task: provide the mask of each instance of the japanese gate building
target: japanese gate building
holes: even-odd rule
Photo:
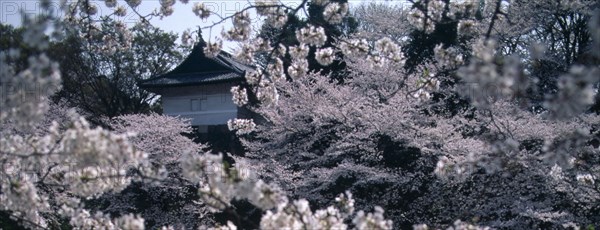
[[[199,132],[203,133],[207,132],[209,127],[225,125],[229,119],[239,117],[240,111],[232,100],[231,87],[237,85],[244,80],[245,72],[253,69],[235,60],[230,53],[222,51],[215,57],[206,57],[203,51],[206,44],[202,39],[193,49],[190,55],[174,69],[167,73],[141,82],[140,86],[149,91],[161,95],[164,115],[178,116],[191,119],[192,126],[197,127]]]

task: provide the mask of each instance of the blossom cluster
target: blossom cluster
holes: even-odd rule
[[[109,191],[117,192],[123,189],[133,180],[125,174],[130,167],[145,167],[146,154],[135,149],[127,139],[132,134],[115,134],[100,128],[92,128],[83,118],[73,119],[71,127],[61,132],[56,122],[51,126],[48,134],[37,137],[24,137],[16,135],[0,137],[0,149],[4,163],[18,168],[5,172],[0,181],[3,192],[0,196],[3,210],[13,210],[18,217],[26,219],[44,227],[45,221],[39,213],[49,211],[47,200],[51,195],[37,188],[34,184],[52,184],[68,191],[75,196],[85,198],[94,197]],[[152,169],[140,169],[145,172],[152,172]]]
[[[284,228],[295,229],[305,228],[310,229],[319,229],[323,228],[344,229],[349,227],[343,222],[354,213],[354,201],[350,193],[340,194],[335,200],[338,204],[312,212],[307,201],[303,199],[291,201],[278,189],[266,184],[261,180],[256,180],[252,177],[243,173],[244,169],[239,166],[226,170],[222,162],[222,155],[206,155],[190,154],[182,160],[182,167],[187,178],[201,184],[199,192],[207,203],[217,210],[221,210],[231,206],[230,201],[234,199],[244,199],[266,211],[260,222],[260,229],[280,229]],[[383,210],[379,207],[375,207],[375,213],[366,214],[362,211],[358,212],[352,221],[357,229],[392,229],[392,221],[384,219]],[[228,223],[225,229],[235,229],[235,225]]]
[[[113,118],[110,124],[111,129],[117,132],[132,132],[136,135],[129,137],[129,141],[139,150],[148,153],[150,158],[155,164],[166,165],[175,163],[183,153],[192,152],[200,152],[205,146],[196,143],[181,134],[191,134],[193,130],[189,127],[190,121],[186,119],[151,113],[147,115],[140,114],[124,115]]]
[[[497,63],[497,58],[495,49],[497,45],[496,41],[492,40],[479,40],[473,47],[473,58],[468,66],[464,66],[459,69],[457,73],[466,83],[467,88],[461,92],[471,98],[476,106],[486,107],[489,103],[491,99],[496,99],[504,97],[515,97],[521,95],[526,90],[530,83],[528,78],[520,71],[520,61],[518,57],[512,56],[504,57],[505,64],[500,67]]]
[[[433,32],[435,28],[435,23],[441,20],[444,12],[445,5],[444,1],[438,0],[434,0],[430,1],[426,1],[425,4],[424,9],[420,9],[415,7],[409,15],[409,22],[415,27],[421,30],[423,30],[429,33]]]
[[[404,58],[403,54],[400,50],[400,47],[389,38],[383,38],[375,42],[375,50],[379,53],[384,57],[393,61],[402,63]]]
[[[276,103],[278,99],[277,88],[274,83],[283,79],[297,79],[306,75],[309,71],[309,63],[307,59],[310,45],[315,47],[315,59],[320,65],[325,66],[331,65],[338,57],[336,47],[323,47],[328,40],[324,27],[310,24],[295,31],[296,39],[300,44],[287,46],[280,44],[276,47],[272,47],[269,41],[258,38],[251,38],[250,27],[251,18],[249,8],[226,18],[231,19],[233,26],[230,30],[222,32],[222,37],[226,39],[239,42],[240,46],[235,55],[238,60],[251,65],[256,64],[255,56],[259,52],[264,51],[270,55],[262,65],[265,71],[256,71],[246,74],[246,78],[252,87],[252,91],[263,105],[271,105]],[[376,67],[385,65],[387,59],[400,63],[404,63],[404,57],[398,45],[388,38],[383,38],[371,49],[365,39],[351,39],[347,42],[340,42],[339,50],[344,54],[351,54],[357,56],[366,56]],[[279,28],[287,22],[287,15],[286,11],[291,9],[274,1],[263,0],[257,2],[250,8],[254,8],[259,16],[267,16],[266,23],[275,28]],[[334,24],[341,22],[348,12],[348,4],[325,1],[313,1],[309,3],[324,6],[323,17]],[[205,54],[210,57],[214,56],[221,48],[221,44],[219,40],[216,44],[209,43],[205,48]],[[291,63],[284,65],[287,53],[292,57]]]
[[[223,42],[219,39],[217,39],[213,42],[209,42],[203,50],[206,57],[213,58],[217,56],[221,51]]]
[[[256,10],[259,15],[267,17],[266,22],[271,25],[275,28],[280,28],[284,26],[288,19],[285,11],[283,7],[275,0],[259,0],[255,2],[256,6]]]
[[[297,40],[301,43],[310,45],[318,47],[320,47],[324,45],[327,39],[327,36],[323,27],[315,27],[314,25],[310,25],[307,27],[301,28],[300,30],[296,31],[296,36]]]
[[[476,31],[477,23],[475,20],[467,19],[465,20],[460,20],[460,22],[458,24],[458,30],[459,34],[464,35],[470,35],[474,33]]]
[[[301,59],[299,60],[294,60],[291,65],[287,70],[289,75],[292,79],[297,79],[306,75],[307,72],[309,71],[308,66],[308,61],[305,59]]]
[[[114,25],[115,31],[112,33],[103,35],[101,44],[103,44],[99,47],[99,51],[109,55],[115,54],[118,51],[126,50],[131,48],[133,40],[133,35],[123,22],[117,21]]]
[[[160,11],[164,16],[168,16],[172,15],[174,11],[173,7],[176,2],[176,0],[160,0],[159,2],[161,6]]]
[[[419,88],[416,92],[412,94],[413,97],[420,100],[421,101],[425,101],[430,100],[432,96],[430,93],[439,89],[439,81],[435,79],[423,79],[425,80],[421,80],[418,86]]]
[[[253,132],[256,126],[252,119],[232,119],[234,120],[229,120],[227,123],[229,130],[236,131],[237,134],[245,134]]]
[[[161,137],[172,135],[173,139],[156,140],[144,134],[154,132],[136,117],[118,117],[114,125],[117,132],[95,127],[78,115],[73,115],[63,128],[55,121],[46,132],[30,133],[24,128],[31,128],[44,116],[47,106],[46,99],[57,89],[60,78],[58,67],[43,54],[30,57],[28,69],[16,73],[6,58],[18,56],[20,52],[13,50],[0,53],[0,87],[14,84],[41,85],[50,90],[33,96],[20,88],[6,98],[0,98],[0,124],[13,123],[24,131],[0,128],[0,160],[8,170],[0,171],[0,207],[28,227],[48,227],[48,214],[57,213],[76,228],[110,228],[143,229],[143,218],[130,213],[116,218],[104,213],[87,210],[80,200],[121,191],[134,180],[163,181],[164,175],[148,161],[150,156],[173,155],[168,161],[181,167],[182,180],[196,185],[202,201],[216,211],[235,210],[232,201],[244,199],[265,212],[260,221],[260,228],[392,229],[393,222],[384,218],[383,207],[374,206],[374,213],[355,212],[355,201],[350,193],[337,196],[335,205],[313,211],[305,199],[289,200],[281,186],[324,204],[323,197],[334,183],[343,182],[353,189],[373,186],[394,201],[416,192],[422,195],[399,210],[393,210],[393,217],[402,218],[406,212],[417,218],[422,210],[450,214],[452,219],[464,211],[457,207],[474,207],[466,215],[486,218],[510,215],[499,211],[508,210],[521,216],[507,221],[484,220],[490,223],[510,224],[522,219],[574,226],[568,219],[576,219],[600,199],[596,185],[598,169],[597,149],[587,146],[598,132],[588,129],[599,121],[586,117],[562,123],[543,117],[568,118],[580,114],[593,102],[599,73],[596,66],[573,66],[559,78],[557,95],[548,96],[545,115],[538,115],[513,109],[515,98],[523,95],[530,84],[521,57],[500,55],[497,40],[486,38],[474,43],[471,60],[464,60],[457,48],[433,47],[436,63],[450,69],[459,68],[457,74],[464,82],[477,84],[475,91],[463,91],[463,96],[469,96],[476,108],[468,107],[449,118],[436,115],[435,105],[428,104],[432,91],[441,91],[440,79],[429,66],[416,68],[418,73],[410,75],[403,71],[404,55],[395,39],[383,38],[370,42],[361,38],[339,39],[337,47],[323,47],[329,39],[323,26],[309,25],[295,32],[298,45],[273,47],[270,43],[260,39],[252,40],[250,13],[246,9],[231,16],[233,29],[223,32],[223,38],[244,43],[237,57],[253,64],[256,51],[274,51],[261,68],[245,74],[250,88],[233,87],[231,91],[238,106],[248,103],[248,89],[260,100],[258,111],[269,121],[269,125],[257,125],[251,120],[236,119],[228,121],[228,128],[240,135],[256,132],[264,142],[245,141],[246,146],[263,159],[268,155],[272,161],[260,161],[260,165],[273,166],[260,173],[276,183],[269,184],[250,175],[239,157],[232,168],[221,154],[202,153],[197,146],[177,138],[182,128],[178,122],[167,122],[164,126],[173,126],[174,130],[162,130]],[[442,1],[434,0],[417,3],[408,19],[419,29],[432,33],[436,23],[447,17],[460,20],[457,29],[463,35],[472,32],[481,23],[470,18],[476,9],[474,1],[446,4]],[[72,5],[72,15],[83,14],[77,20],[90,23],[82,35],[105,45],[100,51],[114,54],[121,43],[129,44],[125,26],[116,24],[114,33],[107,33],[89,17],[97,14],[99,10],[87,1]],[[344,54],[353,71],[347,84],[335,84],[317,73],[308,73],[309,46],[315,48],[315,60],[324,67],[339,59],[336,52]],[[255,2],[258,15],[267,17],[266,22],[277,28],[285,27],[288,13],[297,14],[303,5],[295,10],[271,0]],[[309,3],[324,7],[323,17],[331,24],[342,23],[349,5],[322,0]],[[38,23],[26,29],[26,42],[45,47],[40,38],[48,23]],[[564,214],[547,211],[545,204],[575,202],[585,208]],[[524,206],[504,198],[513,185],[528,187],[521,195]],[[435,174],[444,177],[454,172],[476,183],[464,184],[455,181],[431,179],[431,167]],[[173,14],[174,0],[162,0],[158,15],[167,16]],[[206,56],[214,57],[220,53],[222,42],[218,40],[205,47]],[[202,19],[212,15],[205,5],[197,4],[192,11]],[[484,206],[476,199],[465,199],[462,193],[477,196],[494,194]],[[586,5],[576,2],[557,5],[564,10],[581,10]],[[107,7],[116,8],[115,15],[124,15],[126,11],[113,0],[106,0]],[[451,229],[486,229],[456,221]],[[543,178],[549,170],[555,180],[531,180],[530,176]],[[157,123],[165,119],[151,115],[140,119]],[[219,229],[236,229],[235,223],[229,221]],[[501,20],[504,14],[494,13],[484,17]],[[126,0],[130,7],[140,6],[140,0]],[[290,66],[283,64],[287,53],[292,57]],[[591,26],[598,26],[598,16],[594,16]],[[361,59],[361,64],[351,64],[351,58]],[[590,30],[595,39],[598,34],[597,27]],[[425,100],[405,100],[411,95]],[[145,142],[159,142],[165,146],[156,146]],[[416,229],[427,229],[427,225],[416,225]],[[541,159],[553,166],[544,168]],[[474,173],[483,168],[488,174]],[[147,133],[128,133],[131,129]],[[510,103],[489,100],[504,99]],[[428,205],[419,208],[418,201]],[[508,180],[503,172],[512,175]],[[174,148],[181,145],[185,151]],[[280,91],[286,96],[279,98]]]
[[[447,228],[447,230],[488,230],[492,228],[486,227],[478,226],[467,223],[460,220],[456,220],[451,227]],[[420,224],[418,225],[414,225],[413,228],[415,230],[426,230],[431,229],[425,224]]]
[[[459,18],[462,16],[464,18],[469,16],[475,14],[478,9],[480,3],[478,1],[474,0],[466,0],[468,1],[456,2],[450,2],[448,16],[449,17],[454,19]]]
[[[339,49],[342,51],[345,56],[350,57],[362,57],[368,54],[370,48],[368,43],[366,39],[349,39],[349,40],[341,42],[339,45]]]
[[[25,128],[33,126],[35,121],[41,119],[48,108],[45,100],[56,90],[60,89],[60,72],[57,64],[53,62],[44,54],[37,56],[32,56],[28,58],[29,69],[16,74],[13,67],[7,64],[10,55],[14,57],[20,55],[18,50],[13,52],[13,54],[4,52],[0,53],[0,79],[2,91],[6,92],[10,92],[0,98],[0,122],[10,120],[15,123],[18,127]],[[36,93],[29,93],[32,91]]]
[[[196,16],[200,17],[202,19],[208,18],[211,14],[210,10],[202,3],[196,3],[192,9],[192,10]]]
[[[290,46],[288,49],[288,51],[290,55],[293,59],[300,59],[305,58],[307,57],[309,53],[309,49],[307,45],[303,43],[300,44],[295,46]]]
[[[593,103],[596,93],[594,86],[600,79],[600,70],[597,68],[589,68],[582,66],[572,66],[567,74],[561,76],[558,80],[558,94],[550,100],[545,103],[552,117],[561,118],[566,118],[571,117],[584,111],[587,107]]]
[[[236,105],[241,106],[242,106],[248,103],[248,98],[247,93],[245,88],[240,88],[239,86],[235,86],[231,88],[231,92],[233,96],[233,101]]]
[[[456,68],[460,66],[464,63],[464,58],[462,54],[457,49],[453,47],[447,48],[448,49],[443,48],[442,44],[438,44],[434,49],[434,56],[436,60],[439,64],[448,68]]]
[[[232,20],[233,26],[230,30],[226,31],[222,31],[221,35],[228,40],[241,42],[250,39],[251,29],[250,27],[251,23],[251,19],[248,11],[242,11],[234,14]]]
[[[323,13],[324,18],[331,24],[337,24],[341,23],[344,17],[348,12],[349,7],[347,3],[342,3],[342,4],[334,2],[329,2],[326,6]]]
[[[335,56],[334,50],[330,47],[327,47],[329,48],[318,49],[315,54],[315,58],[319,64],[325,66],[329,65],[334,62]]]

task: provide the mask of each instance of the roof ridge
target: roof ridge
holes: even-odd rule
[[[227,73],[232,72],[237,73],[237,72],[230,70],[221,70],[217,71],[199,71],[193,72],[177,73],[171,74],[168,76],[162,75],[158,77],[168,77],[180,75],[192,74],[201,73],[211,74],[216,73]]]

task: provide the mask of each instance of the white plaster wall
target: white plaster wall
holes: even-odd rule
[[[192,119],[192,126],[207,125],[213,125],[226,124],[229,119],[237,118],[237,106],[231,101],[232,95],[229,91],[229,87],[219,86],[208,89],[199,87],[198,89],[191,92],[189,90],[187,95],[183,94],[175,88],[171,94],[167,93],[162,96],[163,108],[163,112],[168,115],[175,116],[179,116]],[[194,111],[192,109],[192,100],[197,100],[194,102],[199,103],[198,110]]]

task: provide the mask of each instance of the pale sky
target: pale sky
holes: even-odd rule
[[[191,0],[186,4],[177,1],[174,7],[174,14],[163,19],[155,18],[151,20],[152,24],[166,31],[174,32],[180,34],[187,29],[195,30],[199,26],[208,26],[219,20],[218,16],[213,16],[203,20],[197,17],[192,11],[193,5],[197,2],[202,2],[213,11],[225,17],[231,15],[249,5],[250,1],[238,0]],[[31,15],[41,13],[40,1],[36,0],[2,0],[0,3],[0,22],[19,26],[21,19],[20,12],[22,11]],[[160,7],[159,0],[142,0],[141,5],[136,9],[140,14],[145,15]],[[98,7],[98,15],[107,15],[112,13],[112,10],[106,7],[104,1],[96,0],[89,0]],[[406,1],[389,1],[379,0],[375,1],[363,0],[349,0],[351,7],[364,3],[377,2],[396,5]],[[133,23],[137,20],[137,16],[132,10],[128,8],[127,16],[118,19],[126,23]],[[231,26],[230,20],[225,23],[214,27],[212,31],[212,37],[219,36],[223,27],[228,28]],[[302,1],[294,0],[281,0],[284,4],[291,5],[297,4]],[[210,31],[204,30],[203,34],[204,40],[209,40]],[[230,49],[236,46],[233,43],[225,44],[226,49]],[[53,1],[53,8],[58,10],[59,1]],[[119,0],[117,5],[126,5],[125,1]]]

